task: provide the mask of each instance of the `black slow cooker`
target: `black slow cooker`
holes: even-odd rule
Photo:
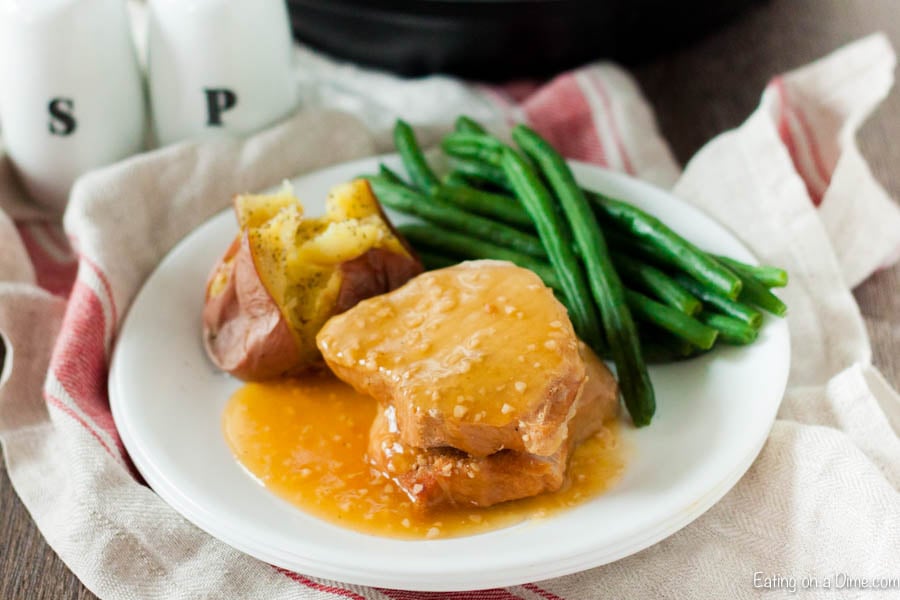
[[[627,63],[637,62],[697,37],[731,18],[756,0],[340,0],[288,0],[295,37],[305,43],[356,63],[385,68],[407,76],[441,72],[482,79],[507,79],[523,76],[540,76],[603,57]]]

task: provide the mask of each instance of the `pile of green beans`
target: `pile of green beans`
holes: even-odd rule
[[[764,320],[763,311],[783,317],[788,308],[770,289],[787,285],[788,273],[777,267],[752,265],[705,252],[653,216],[628,203],[579,186],[564,158],[538,133],[521,124],[511,132],[516,148],[504,143],[471,118],[462,115],[440,145],[452,162],[451,170],[440,180],[429,166],[410,126],[400,119],[395,126],[394,139],[409,181],[382,164],[378,175],[366,175],[377,197],[386,207],[417,217],[421,222],[399,225],[398,230],[412,244],[428,269],[442,268],[467,259],[501,259],[534,271],[566,306],[578,335],[600,355],[615,362],[623,399],[635,426],[649,425],[655,410],[655,397],[646,364],[687,359],[708,352],[718,344],[743,345],[754,343]]]
[[[514,140],[530,159],[536,164],[549,183],[571,228],[575,244],[586,272],[591,295],[599,311],[606,335],[606,341],[615,362],[624,401],[636,426],[649,425],[655,410],[655,397],[641,349],[636,327],[631,314],[631,294],[627,296],[618,274],[613,265],[604,237],[585,196],[564,159],[555,149],[535,132],[524,125],[518,125],[513,132]],[[549,252],[553,239],[542,234],[540,224],[543,219],[553,219],[557,214],[551,201],[538,212],[530,209],[525,199],[531,193],[528,188],[516,184],[510,166],[515,164],[528,165],[511,150],[507,150],[503,156],[502,166],[516,193],[531,215],[541,233],[541,238]],[[568,247],[567,240],[561,229],[554,233],[562,246]],[[579,269],[576,260],[568,269]],[[532,186],[540,185],[540,180],[536,179]],[[550,256],[555,268],[560,268]],[[673,309],[679,315],[683,314]]]

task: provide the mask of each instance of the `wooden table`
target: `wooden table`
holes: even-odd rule
[[[733,24],[689,46],[633,70],[656,111],[662,129],[680,161],[684,162],[711,137],[740,123],[758,104],[760,93],[772,75],[805,64],[850,41],[881,29],[887,33],[895,47],[900,48],[900,4],[895,0],[772,0],[757,7]],[[0,466],[0,599],[91,599],[95,598],[68,570],[43,539],[11,487],[4,466]],[[900,265],[874,275],[854,292],[864,315],[873,345],[875,363],[895,386],[900,388]],[[900,116],[900,91],[895,91],[861,131],[861,148],[879,179],[896,199],[900,196]]]

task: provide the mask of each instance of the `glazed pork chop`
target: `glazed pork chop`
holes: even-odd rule
[[[483,507],[559,489],[563,484],[569,455],[577,444],[599,431],[605,421],[614,417],[618,406],[618,392],[615,380],[604,364],[588,349],[582,351],[586,365],[587,377],[575,406],[575,413],[569,423],[569,437],[551,456],[541,456],[506,450],[484,457],[473,457],[451,448],[420,449],[406,445],[402,442],[392,405],[383,407],[375,418],[370,434],[368,457],[373,467],[395,482],[419,507],[428,508],[443,504],[470,505]]]
[[[327,364],[339,378],[386,406],[392,406],[400,441],[407,446],[421,448],[450,447],[479,458],[504,449],[547,457],[557,454],[567,436],[567,426],[585,376],[585,364],[579,353],[579,343],[564,307],[534,273],[505,261],[472,261],[419,275],[395,291],[363,301],[346,312],[331,318],[318,334],[317,343]]]

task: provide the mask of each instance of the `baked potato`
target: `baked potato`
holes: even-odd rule
[[[203,315],[203,339],[208,354],[214,365],[243,380],[261,380],[296,375],[323,364],[315,339],[320,328],[332,315],[345,311],[364,299],[395,289],[424,269],[404,240],[396,233],[365,180],[356,180],[333,188],[327,199],[325,216],[316,218],[305,216],[303,206],[288,187],[273,195],[238,195],[234,204],[240,232],[208,277]]]

